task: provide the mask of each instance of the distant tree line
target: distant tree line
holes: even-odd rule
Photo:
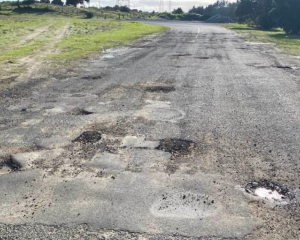
[[[223,0],[219,0],[214,3],[209,5],[206,7],[201,6],[197,7],[194,6],[193,8],[189,10],[189,13],[194,13],[210,17],[218,14],[221,15],[230,17],[234,18],[235,17],[235,13],[238,3],[239,2],[230,2]]]
[[[205,7],[201,6],[190,9],[188,13],[193,13],[202,15],[207,16],[213,16],[218,14],[230,17],[237,20],[241,23],[245,23],[251,26],[261,29],[268,30],[273,28],[280,27],[284,29],[287,34],[300,34],[300,0],[238,0],[235,2],[229,2],[225,0],[219,0],[212,4]]]
[[[243,23],[247,23],[249,26],[253,25],[258,28],[268,30],[277,27],[282,27],[287,34],[299,34],[300,30],[300,0],[239,0],[236,11],[236,16],[239,17],[239,22]]]

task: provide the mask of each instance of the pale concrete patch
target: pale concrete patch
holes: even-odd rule
[[[177,121],[182,119],[185,117],[185,113],[182,111],[178,109],[171,108],[171,103],[169,102],[163,101],[159,101],[147,100],[145,106],[140,110],[136,112],[136,116],[140,116],[145,117],[151,120],[164,121],[177,122]]]
[[[123,140],[121,144],[121,147],[137,148],[141,148],[154,149],[159,146],[159,141],[148,141],[144,138],[143,137],[131,136],[126,136]]]

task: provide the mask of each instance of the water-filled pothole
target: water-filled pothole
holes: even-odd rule
[[[11,156],[7,156],[9,157],[5,157],[1,162],[0,160],[0,169],[2,169],[6,167],[8,170],[12,172],[12,171],[16,171],[20,170],[22,166],[21,165],[18,161],[17,161]]]
[[[256,182],[254,181],[249,183],[245,186],[245,190],[247,193],[259,198],[270,201],[270,202],[275,203],[287,204],[288,203],[293,199],[294,199],[294,194],[289,190],[287,186],[267,180],[263,180]]]
[[[102,136],[101,133],[100,133],[96,131],[88,131],[84,132],[72,141],[75,142],[76,142],[84,144],[92,144],[97,142],[101,140]]]
[[[195,145],[195,143],[193,141],[180,139],[175,139],[169,138],[171,139],[164,139],[160,140],[159,146],[155,149],[171,153],[173,155],[189,155],[194,147]]]
[[[145,87],[145,91],[150,92],[159,92],[168,93],[176,90],[174,86],[163,86],[158,85],[154,86],[149,86]]]
[[[84,109],[78,108],[76,108],[70,111],[71,116],[72,115],[79,115],[77,116],[82,115],[89,115],[94,113],[89,111],[88,111]]]

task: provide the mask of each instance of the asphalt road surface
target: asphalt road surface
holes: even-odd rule
[[[127,47],[110,51],[96,59],[84,63],[80,68],[74,70],[74,77],[55,76],[44,79],[31,79],[1,92],[0,139],[1,159],[0,192],[0,239],[218,239],[300,239],[299,185],[300,125],[299,62],[277,52],[272,45],[247,42],[240,36],[217,25],[194,23],[157,21],[153,24],[160,24],[171,27],[170,31],[157,36],[147,37]]]

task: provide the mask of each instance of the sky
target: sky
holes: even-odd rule
[[[183,11],[187,11],[194,6],[206,6],[212,3],[216,2],[216,0],[185,0],[171,0],[172,4],[172,10],[175,8],[182,7]],[[158,11],[159,9],[160,0],[130,0],[130,7],[133,8],[146,11]],[[104,6],[112,6],[116,5],[116,0],[100,0],[100,2],[101,7]],[[165,11],[169,11],[169,0],[163,0],[164,4],[164,9]],[[98,6],[99,5],[99,1],[97,0],[90,0],[92,5]],[[127,1],[121,1],[123,5],[127,5]],[[230,2],[234,2],[237,0],[227,0]]]
[[[172,10],[176,8],[181,7],[184,11],[188,11],[190,9],[194,6],[206,6],[217,1],[218,0],[171,0],[172,3]],[[130,8],[135,9],[146,11],[159,11],[160,0],[130,0]],[[89,5],[98,7],[100,2],[100,7],[107,6],[115,6],[117,0],[90,0],[91,4]],[[164,11],[169,11],[169,2],[170,0],[163,0],[164,4]],[[127,5],[128,1],[121,1],[122,5]],[[234,2],[237,0],[226,0],[230,2]],[[0,0],[0,2],[3,1],[5,0]],[[65,0],[61,0],[64,1],[65,3]]]

